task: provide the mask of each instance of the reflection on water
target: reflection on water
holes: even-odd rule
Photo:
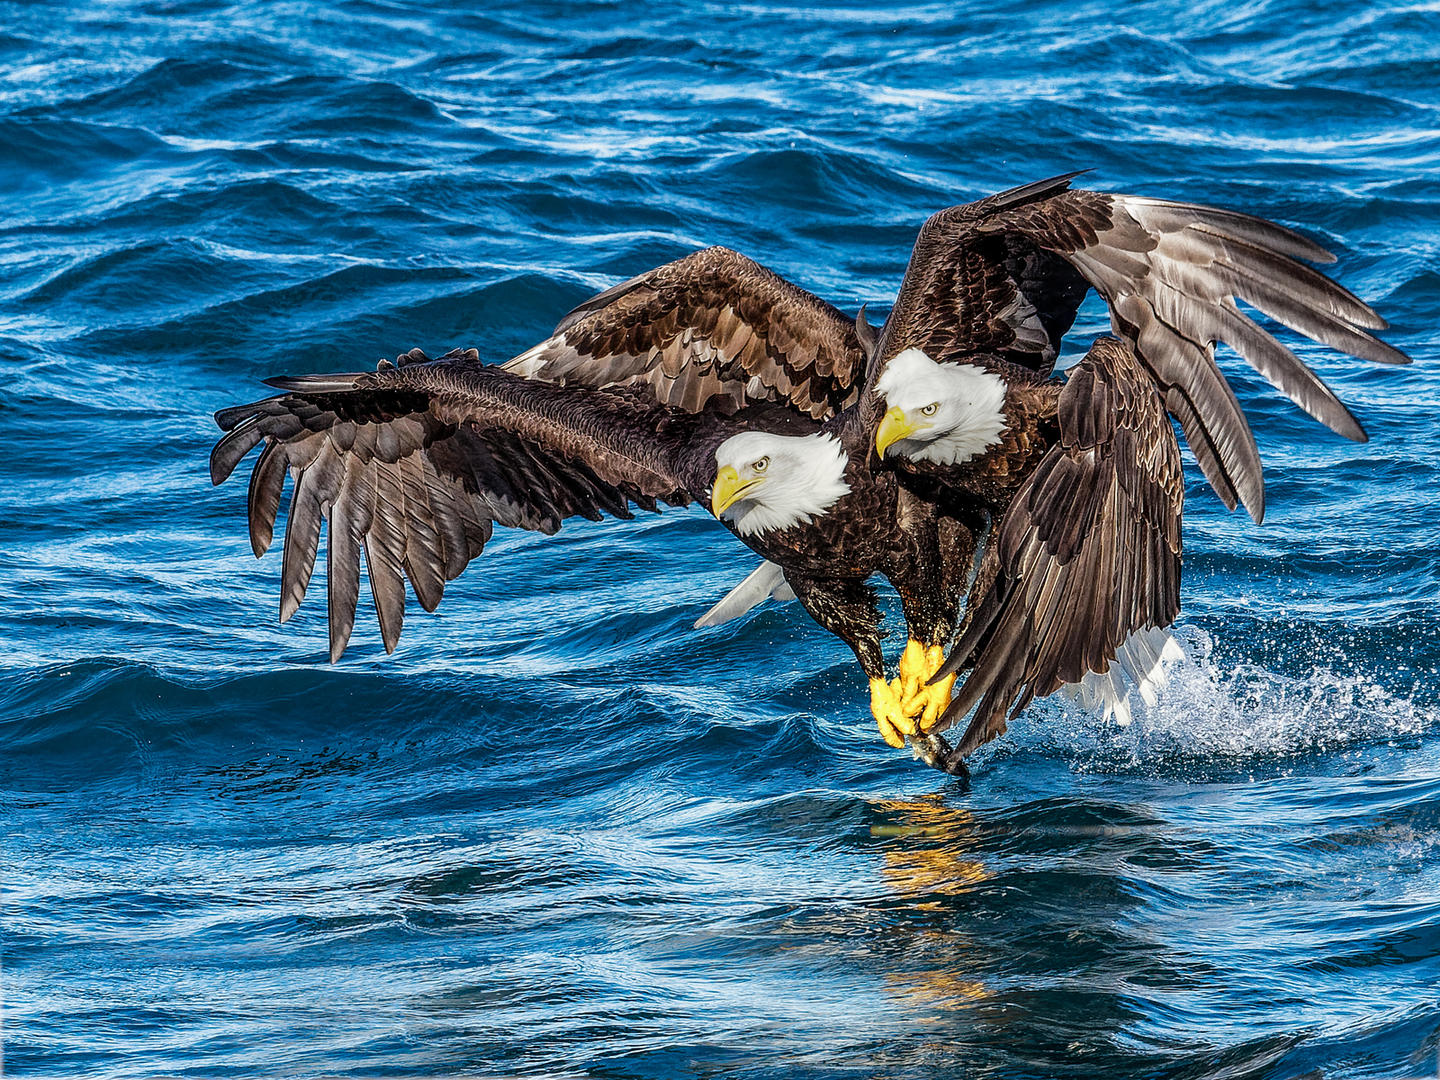
[[[988,876],[982,863],[969,856],[976,846],[974,813],[967,808],[947,805],[945,794],[938,793],[909,800],[879,800],[873,805],[890,821],[870,826],[872,837],[901,839],[905,843],[886,846],[882,873],[897,895],[911,897],[933,894],[956,895]]]
[[[857,4],[594,4],[113,0],[104,4],[8,4],[1,33],[0,355],[8,362],[0,500],[0,829],[6,1067],[54,1077],[501,1075],[629,1080],[931,1080],[974,1077],[1094,1080],[1358,1080],[1426,1072],[1440,1038],[1440,753],[1436,418],[1440,297],[1440,13],[1408,0],[1330,5],[1271,0],[1159,3]],[[850,311],[893,295],[922,219],[955,199],[1086,166],[1086,185],[1245,208],[1296,226],[1337,251],[1340,280],[1380,307],[1414,367],[1368,370],[1301,346],[1373,435],[1363,447],[1328,437],[1246,370],[1234,384],[1266,459],[1267,518],[1256,528],[1192,481],[1186,507],[1185,662],[1164,701],[1121,732],[1051,703],[1028,708],[982,756],[969,790],[879,746],[849,654],[789,604],[698,634],[692,622],[755,564],[700,507],[628,523],[570,522],[555,538],[500,530],[431,618],[411,608],[399,650],[385,655],[368,604],[343,664],[325,664],[324,582],[286,627],[274,622],[281,551],[251,560],[240,488],[208,486],[214,409],[260,393],[263,376],[350,369],[412,346],[514,356],[592,292],[711,242],[735,246]],[[1070,352],[1109,324],[1095,305],[1081,311]]]
[[[973,856],[975,841],[974,816],[969,809],[949,805],[943,793],[905,800],[879,800],[872,805],[887,821],[870,825],[871,836],[887,840],[880,872],[895,897],[908,901],[906,912],[927,912],[940,917],[934,921],[907,918],[902,927],[915,935],[907,950],[917,965],[900,970],[886,969],[885,980],[907,1009],[927,1008],[948,1009],[980,1002],[991,996],[986,984],[975,977],[980,947],[957,914],[964,906],[946,900],[959,897],[989,877],[983,863]]]

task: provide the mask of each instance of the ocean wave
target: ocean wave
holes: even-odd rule
[[[1439,917],[1434,489],[1436,248],[1436,14],[1420,5],[1364,4],[1337,14],[1298,0],[1125,7],[949,4],[623,8],[547,4],[477,11],[372,0],[282,6],[190,0],[93,8],[14,5],[2,34],[0,351],[9,362],[0,493],[0,803],[6,819],[6,1065],[36,1075],[481,1073],[779,1077],[996,1075],[1202,1077],[1418,1075],[1433,1065]],[[276,623],[279,553],[254,561],[244,534],[243,482],[209,488],[214,409],[264,394],[263,376],[364,367],[406,349],[470,346],[499,361],[533,344],[586,295],[711,242],[733,246],[847,309],[891,302],[920,222],[939,207],[1078,167],[1083,186],[1230,206],[1282,220],[1338,252],[1337,278],[1383,311],[1412,368],[1364,367],[1300,346],[1371,432],[1364,447],[1332,439],[1222,350],[1267,465],[1266,523],[1224,512],[1192,465],[1187,477],[1184,649],[1166,692],[1123,730],[1055,699],[1031,705],[979,756],[967,786],[880,744],[854,658],[792,603],[699,633],[690,624],[756,563],[701,509],[496,538],[431,618],[412,606],[397,653],[385,655],[367,597],[344,662],[327,664],[323,582],[288,625]],[[1109,324],[1098,303],[1083,310],[1074,350]]]

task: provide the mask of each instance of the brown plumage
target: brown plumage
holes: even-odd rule
[[[896,304],[879,340],[882,361],[909,347],[921,348],[937,361],[989,356],[1048,373],[1054,349],[1039,346],[1038,324],[1056,345],[1090,286],[1108,302],[1115,333],[1136,345],[1136,356],[1181,426],[1202,470],[1228,508],[1242,502],[1257,522],[1264,517],[1263,479],[1255,439],[1232,391],[1214,360],[1214,343],[1223,341],[1308,414],[1347,438],[1364,441],[1364,429],[1313,371],[1237,308],[1237,298],[1286,326],[1344,353],[1382,363],[1407,363],[1407,357],[1370,333],[1387,323],[1353,294],[1298,260],[1332,263],[1331,253],[1285,227],[1240,213],[1154,199],[1067,189],[1073,174],[935,213],[920,230]],[[958,304],[970,315],[956,324],[948,314]]]
[[[897,584],[912,635],[933,644],[955,633],[978,531],[995,519],[949,670],[974,665],[944,723],[978,710],[950,766],[1032,699],[1111,663],[1127,631],[1170,624],[1178,610],[1180,489],[1173,415],[1220,499],[1263,517],[1263,479],[1252,432],[1213,355],[1223,340],[1304,410],[1347,438],[1364,439],[1362,427],[1311,370],[1239,310],[1238,299],[1307,336],[1359,357],[1394,364],[1406,358],[1370,333],[1385,324],[1365,303],[1298,260],[1333,261],[1327,252],[1286,228],[1238,213],[1128,196],[1070,190],[1067,175],[935,213],[921,228],[891,314],[876,336],[824,301],[727,248],[708,248],[614,286],[571,311],[544,341],[496,369],[467,352],[428,362],[413,354],[376,373],[280,381],[287,394],[216,415],[226,432],[211,462],[218,483],[254,445],[265,444],[250,485],[251,538],[257,554],[269,545],[286,473],[297,475],[282,573],[282,618],[300,602],[317,554],[321,519],[329,516],[332,656],[350,635],[363,548],[387,649],[400,634],[405,576],[427,610],[488,539],[494,522],[552,532],[566,516],[617,515],[701,497],[714,477],[714,447],[738,430],[833,434],[845,449],[851,493],[804,527],[744,539],[781,566],[809,612],[851,646],[872,679],[880,664],[878,616],[866,577],[880,571]],[[972,364],[1005,379],[1004,428],[981,455],[953,464],[889,458],[878,467],[871,451],[884,406],[874,386],[895,356],[914,347],[941,364]],[[1064,336],[1090,287],[1106,300],[1119,341],[1100,341],[1063,383],[1050,378]]]
[[[1067,190],[1066,177],[932,215],[920,231],[895,308],[878,341],[882,363],[914,346],[941,360],[972,363],[1007,379],[1007,426],[999,444],[967,463],[946,467],[913,460],[896,466],[986,505],[998,519],[970,594],[962,634],[940,674],[973,668],[937,730],[976,712],[949,764],[997,734],[1029,701],[1113,665],[1117,647],[1137,630],[1168,626],[1179,612],[1181,494],[1178,453],[1168,416],[1176,417],[1205,475],[1228,508],[1242,502],[1258,523],[1264,514],[1263,476],[1253,434],[1213,355],[1222,340],[1304,410],[1342,436],[1364,441],[1363,428],[1323,382],[1290,351],[1238,310],[1237,299],[1317,341],[1376,363],[1406,363],[1408,358],[1370,333],[1386,323],[1351,293],[1297,260],[1334,262],[1328,252],[1286,228],[1242,214],[1137,197]],[[1064,332],[1089,286],[1108,302],[1115,330],[1128,345],[1098,343],[1063,385],[1039,380],[1053,357],[1033,328]],[[979,298],[959,329],[934,315],[954,307],[953,297]]]
[[[732,412],[712,408],[696,413],[657,400],[637,386],[595,388],[549,384],[482,362],[474,350],[456,350],[432,362],[416,349],[373,372],[271,379],[282,395],[216,413],[224,434],[211,454],[212,481],[221,484],[248,453],[264,444],[249,487],[249,516],[253,551],[260,557],[270,545],[287,474],[294,476],[281,576],[281,621],[289,619],[304,597],[318,555],[322,521],[328,519],[327,574],[331,659],[339,659],[353,630],[358,600],[360,555],[363,551],[385,647],[394,650],[403,624],[405,578],[426,611],[438,607],[446,584],[482,553],[495,523],[553,534],[569,516],[631,518],[630,506],[682,505],[708,496],[716,477],[716,449],[742,431],[801,436],[823,433],[846,451],[844,478],[850,486],[829,511],[788,526],[741,537],[752,549],[784,567],[792,588],[814,619],[850,646],[869,678],[883,676],[878,610],[868,580],[877,572],[904,583],[915,600],[906,612],[915,620],[946,619],[936,638],[953,633],[953,611],[934,610],[929,574],[939,565],[902,525],[901,499],[909,499],[892,474],[868,469],[868,436],[852,408],[821,423],[787,408],[761,403]]]
[[[1070,374],[1057,400],[1058,439],[1018,489],[986,552],[964,630],[939,673],[946,674],[974,664],[974,673],[961,686],[937,731],[977,710],[954,754],[959,759],[1004,730],[1007,722],[1036,697],[1043,697],[1091,672],[1107,672],[1119,646],[1136,631],[1170,626],[1179,611],[1183,479],[1178,446],[1162,397],[1127,343],[1102,337]]]
[[[284,543],[280,616],[287,621],[303,600],[317,556],[322,519],[329,519],[327,573],[332,661],[341,655],[353,628],[363,550],[385,647],[393,652],[403,623],[405,577],[425,611],[437,608],[445,586],[482,552],[495,523],[553,534],[567,517],[631,517],[630,504],[649,510],[703,498],[714,477],[713,449],[738,430],[761,430],[804,434],[816,429],[813,422],[773,408],[751,408],[734,417],[683,413],[626,388],[565,388],[529,380],[481,362],[475,350],[457,350],[433,362],[416,350],[372,372],[268,380],[288,393],[216,413],[217,424],[227,432],[211,453],[212,482],[221,484],[252,449],[264,442],[249,488],[251,546],[258,558],[269,548],[287,474],[295,477]]]
[[[716,400],[736,409],[749,402],[782,402],[818,420],[830,417],[856,401],[865,373],[865,357],[852,320],[822,300],[736,252],[719,246],[704,249],[606,290],[571,311],[548,338],[507,363],[506,368],[530,378],[592,386],[640,385],[662,402],[696,413]]]
[[[1237,298],[1296,331],[1351,355],[1386,363],[1405,363],[1404,355],[1372,335],[1385,321],[1350,292],[1299,261],[1334,262],[1331,253],[1285,227],[1237,212],[1139,197],[1069,189],[1072,173],[940,211],[923,223],[893,308],[879,336],[877,363],[869,369],[852,320],[826,302],[732,250],[711,247],[637,276],[587,301],[564,318],[549,338],[508,363],[507,368],[535,379],[592,386],[636,385],[660,400],[696,412],[710,401],[782,403],[821,420],[859,401],[891,357],[912,346],[941,362],[966,360],[999,370],[1048,376],[1083,298],[1092,287],[1108,302],[1116,334],[1131,341],[1214,488],[1229,508],[1241,501],[1258,522],[1264,517],[1263,478],[1252,432],[1214,358],[1214,343],[1226,342],[1290,399],[1340,435],[1363,441],[1363,428],[1313,371],[1237,308]]]

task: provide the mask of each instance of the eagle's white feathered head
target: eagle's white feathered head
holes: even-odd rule
[[[717,470],[712,489],[711,506],[716,517],[730,522],[741,536],[801,525],[828,511],[850,488],[844,477],[848,458],[837,437],[823,433],[800,437],[746,431],[728,439],[715,450]]]
[[[973,364],[936,362],[918,348],[907,348],[891,359],[874,386],[888,407],[876,433],[875,448],[882,459],[889,452],[912,459],[952,465],[968,461],[999,441],[1006,424],[1004,409],[1007,386],[1001,377]]]

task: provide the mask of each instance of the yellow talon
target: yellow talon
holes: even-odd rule
[[[900,694],[902,701],[913,696],[933,671],[933,669],[927,670],[925,649],[918,640],[910,638],[901,655],[899,663],[899,672]]]
[[[952,674],[933,686],[927,683],[944,662],[944,646],[934,645],[928,648],[912,637],[900,656],[898,677],[888,682],[879,678],[870,680],[872,714],[886,743],[895,748],[904,748],[905,738],[927,731],[937,723],[949,704],[956,679]]]
[[[952,673],[934,685],[929,685],[928,681],[939,669],[944,661],[944,648],[938,644],[923,650],[913,640],[907,645],[906,654],[910,654],[910,646],[914,645],[921,656],[917,665],[913,661],[910,670],[916,676],[913,681],[906,679],[907,692],[902,695],[901,709],[907,716],[915,718],[920,731],[928,731],[937,723],[949,704],[957,676]]]
[[[882,737],[893,748],[904,748],[904,735],[915,735],[918,731],[915,722],[900,708],[900,698],[895,685],[881,678],[870,679],[871,698],[871,709]]]

